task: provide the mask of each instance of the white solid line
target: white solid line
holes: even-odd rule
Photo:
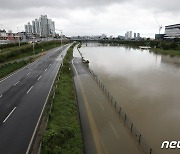
[[[110,121],[109,123],[117,139],[119,139],[118,133],[116,131],[114,127]]]
[[[47,69],[47,67],[45,70],[46,73]]]
[[[59,71],[60,67],[60,64],[59,66],[55,76],[50,89],[47,97],[44,105],[40,115],[37,123],[33,133],[29,144],[27,149],[26,154],[30,154],[29,153],[34,137],[36,132],[39,124],[44,110],[46,105],[51,91],[54,83],[57,75]]]
[[[31,74],[29,73],[31,72],[27,73],[27,75]]]
[[[25,67],[19,69],[8,76],[0,80],[0,83],[4,81],[17,73],[26,68],[26,67],[32,65],[36,62],[37,62],[37,60],[35,61],[34,62],[27,65],[27,66],[23,66]]]
[[[40,80],[41,76],[39,76],[38,80]]]
[[[2,96],[4,95],[0,95],[0,99]]]
[[[32,90],[33,86],[31,86],[31,87],[27,92],[27,94]]]
[[[19,81],[15,83],[14,86],[15,86],[21,81]]]
[[[3,122],[4,124],[6,121],[14,111],[16,108],[15,106],[14,108],[5,119]]]

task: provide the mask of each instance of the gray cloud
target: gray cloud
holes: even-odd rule
[[[24,9],[32,7],[54,7],[64,9],[62,8],[67,8],[71,9],[75,8],[83,8],[96,7],[100,7],[110,5],[116,3],[120,3],[130,1],[128,0],[55,0],[51,1],[47,0],[32,0],[28,1],[24,0],[1,0],[0,3],[0,9],[10,9],[15,10],[20,9]]]
[[[17,26],[26,24],[27,22],[39,17],[42,14],[47,14],[49,18],[55,20],[57,26],[63,28],[66,32],[70,31],[72,35],[74,30],[74,34],[93,34],[104,33],[111,34],[109,33],[117,34],[121,32],[122,36],[126,30],[130,30],[139,31],[143,33],[154,33],[158,30],[154,18],[154,14],[158,18],[161,24],[164,25],[171,24],[179,22],[177,18],[180,11],[179,7],[180,5],[180,1],[178,0],[167,1],[161,0],[51,0],[53,1],[45,0],[0,0],[0,22],[1,28],[13,29],[15,32]]]

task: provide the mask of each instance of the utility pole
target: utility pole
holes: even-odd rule
[[[35,37],[33,35],[33,43],[32,41],[33,45],[33,52],[35,55],[34,48],[34,39]]]
[[[62,29],[61,31],[61,47],[62,45]]]
[[[21,46],[20,43],[20,36],[18,30],[18,28],[21,28],[19,27],[17,27],[17,32],[18,36],[19,48]]]
[[[62,45],[62,30],[56,29],[54,29],[61,32],[61,47]]]

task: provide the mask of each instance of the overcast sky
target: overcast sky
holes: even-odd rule
[[[180,23],[180,0],[0,0],[0,29],[4,28],[7,30],[13,30],[13,32],[17,32],[17,26],[20,30],[24,30],[24,24],[37,18],[41,15],[46,15],[55,21],[56,29],[62,29],[64,34],[68,36],[83,35],[99,35],[103,34],[111,35],[115,36],[122,35],[127,31],[139,32],[144,37],[154,37],[154,33],[158,33],[158,25],[155,20],[154,15],[156,17],[160,25],[164,26],[167,25]],[[164,34],[164,27],[162,31]]]

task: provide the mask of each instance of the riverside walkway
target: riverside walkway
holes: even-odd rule
[[[75,57],[72,61],[72,69],[73,67],[75,85],[77,96],[81,123],[85,148],[85,153],[88,154],[138,154],[142,153],[138,148],[138,146],[132,138],[125,127],[123,122],[115,111],[108,102],[107,98],[105,96],[95,82],[92,77],[83,65],[80,57]]]

